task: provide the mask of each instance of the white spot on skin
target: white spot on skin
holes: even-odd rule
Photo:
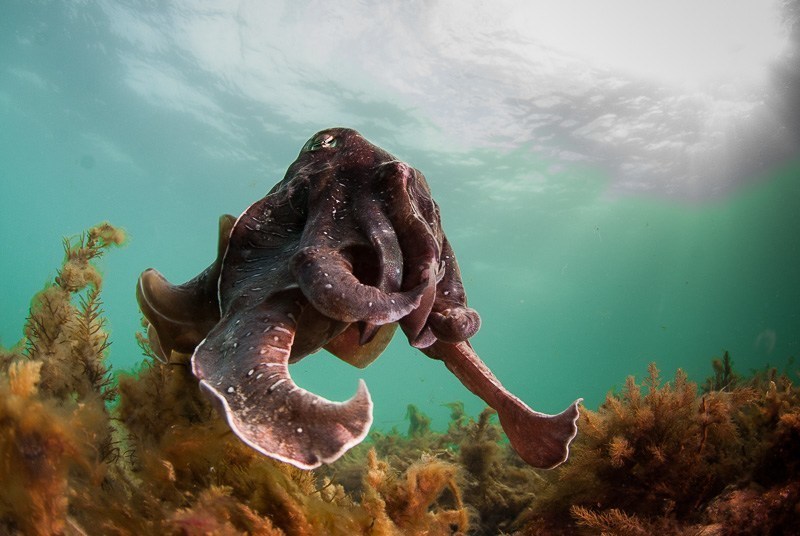
[[[297,433],[299,434],[303,432],[303,428],[302,427],[298,427],[296,430]]]
[[[270,392],[273,392],[278,386],[286,381],[286,379],[284,378],[282,378],[278,380],[268,388],[269,393]]]
[[[256,375],[256,379],[261,379],[263,377],[263,373],[258,373],[260,374]]]
[[[253,370],[255,369],[250,369],[247,374],[248,377],[253,375],[255,371]]]
[[[231,394],[235,392],[235,388],[232,386],[231,386],[227,388],[227,392]]]
[[[332,288],[332,284],[328,283],[324,285],[324,288],[328,289]]]

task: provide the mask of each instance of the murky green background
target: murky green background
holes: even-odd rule
[[[739,371],[784,364],[800,352],[800,191],[797,8],[790,2],[658,3],[657,15],[634,2],[612,1],[601,11],[584,1],[540,8],[510,1],[489,7],[477,2],[26,2],[6,0],[0,18],[0,240],[0,343],[10,347],[19,339],[31,296],[51,280],[61,259],[61,239],[105,219],[129,231],[128,245],[103,258],[105,304],[113,343],[110,358],[116,370],[134,367],[142,358],[133,338],[140,321],[133,290],[138,273],[152,265],[176,283],[191,278],[215,256],[217,217],[224,212],[238,214],[280,179],[306,139],[322,128],[347,125],[424,172],[442,209],[445,228],[458,255],[470,302],[482,315],[483,327],[472,343],[506,386],[537,409],[553,413],[581,395],[592,408],[629,374],[643,375],[652,360],[669,376],[679,367],[701,382],[710,372],[710,359],[728,349]],[[449,400],[465,400],[471,413],[483,407],[438,363],[429,360],[400,338],[367,370],[356,370],[321,352],[291,369],[299,384],[336,400],[351,396],[358,377],[366,378],[376,405],[376,427],[402,426],[407,403],[417,404],[443,425]]]

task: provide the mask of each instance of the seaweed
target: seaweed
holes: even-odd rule
[[[109,246],[123,243],[124,234],[107,224],[100,224],[74,240],[65,240],[65,259],[53,284],[46,287],[33,298],[29,317],[24,328],[25,340],[13,349],[4,351],[0,373],[0,482],[0,526],[7,532],[21,532],[27,534],[59,534],[73,523],[69,514],[71,482],[79,482],[85,486],[97,486],[106,479],[108,462],[114,459],[116,441],[106,405],[115,395],[109,373],[103,362],[109,344],[99,298],[101,279],[91,260],[99,258]]]
[[[726,349],[723,353],[722,358],[718,359],[716,358],[712,360],[712,367],[714,372],[714,376],[707,378],[704,387],[704,392],[721,391],[727,389],[734,388],[738,383],[740,379],[733,369],[733,363],[729,353]]]
[[[540,471],[527,466],[509,446],[496,419],[495,411],[487,407],[475,420],[464,413],[463,402],[454,402],[447,405],[451,410],[451,419],[447,431],[442,433],[426,428],[421,432],[416,422],[430,422],[418,408],[412,406],[406,415],[410,422],[408,433],[373,431],[364,443],[355,447],[341,459],[330,466],[317,470],[340,483],[347,492],[356,496],[364,493],[364,466],[370,466],[372,457],[379,457],[395,472],[413,473],[421,461],[446,471],[451,481],[437,501],[440,505],[457,506],[462,502],[470,515],[470,535],[493,535],[512,531],[520,525],[518,521],[531,506],[538,490],[545,482]]]
[[[758,374],[747,380],[733,373],[729,354],[712,364],[715,374],[702,394],[680,369],[672,382],[663,383],[656,365],[652,363],[642,385],[630,376],[620,393],[610,393],[597,412],[583,411],[579,425],[580,434],[574,445],[570,462],[552,473],[549,485],[540,492],[522,534],[546,534],[583,528],[593,534],[778,534],[797,527],[791,515],[800,505],[800,461],[795,447],[800,439],[800,393],[787,376],[773,371],[767,377]],[[745,515],[765,507],[769,507],[769,514]]]

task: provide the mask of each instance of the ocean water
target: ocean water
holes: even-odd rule
[[[324,127],[347,126],[424,172],[441,209],[444,227],[459,259],[470,304],[481,313],[483,324],[472,345],[508,388],[538,410],[555,413],[580,396],[593,409],[630,374],[641,376],[653,360],[668,378],[681,367],[697,382],[711,374],[710,360],[729,350],[739,372],[782,365],[800,354],[800,60],[796,2],[609,2],[600,10],[587,1],[524,7],[522,2],[399,2],[95,1],[33,2],[4,0],[0,20],[0,240],[0,344],[10,346],[20,339],[31,296],[51,281],[62,258],[61,239],[106,220],[127,230],[129,242],[100,261],[105,277],[103,295],[112,341],[109,359],[116,370],[134,369],[143,359],[133,337],[141,325],[133,288],[140,272],[154,266],[175,283],[196,276],[215,256],[217,217],[224,212],[237,215],[279,181],[306,139]],[[463,400],[472,414],[484,407],[445,368],[413,349],[399,334],[384,354],[366,370],[357,370],[320,351],[290,369],[300,385],[338,401],[354,394],[358,377],[366,379],[375,403],[376,428],[405,427],[406,404],[415,404],[444,427],[450,401]]]

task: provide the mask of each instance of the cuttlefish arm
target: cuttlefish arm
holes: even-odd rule
[[[239,438],[261,453],[304,469],[311,469],[336,460],[346,450],[364,439],[372,422],[372,402],[365,384],[361,380],[356,394],[347,402],[332,402],[297,386],[290,376],[288,367],[298,319],[307,303],[299,292],[288,291],[271,297],[264,302],[251,308],[231,307],[196,349],[192,357],[192,369],[202,388],[218,403],[230,427]]]
[[[443,361],[449,370],[471,391],[496,410],[502,427],[508,437],[512,447],[526,463],[534,467],[546,469],[558,466],[568,458],[570,444],[577,434],[578,405],[583,399],[578,399],[559,415],[549,415],[535,411],[507,390],[481,360],[467,341],[454,344],[438,341],[428,347],[421,349],[429,357]]]

